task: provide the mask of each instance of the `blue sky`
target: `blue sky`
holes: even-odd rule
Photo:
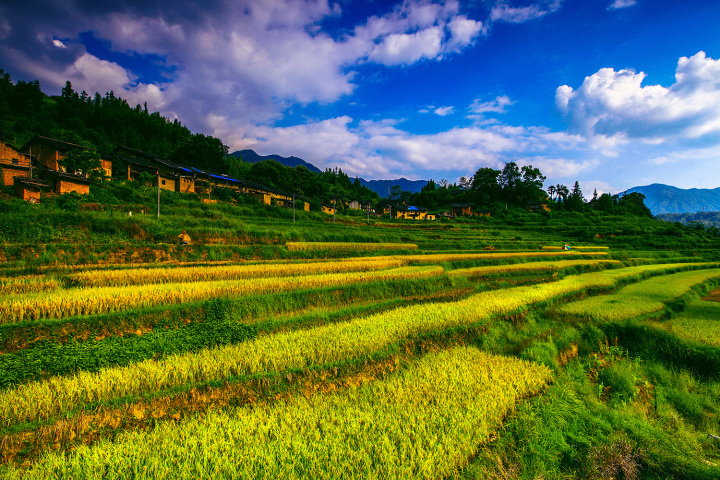
[[[615,193],[640,184],[664,183],[684,188],[720,188],[720,3],[716,0],[497,0],[444,1],[258,0],[157,1],[27,0],[0,5],[0,66],[18,80],[39,79],[45,92],[57,94],[68,79],[78,91],[109,91],[183,122],[194,131],[218,136],[232,151],[249,147],[259,153],[301,157],[321,168],[338,166],[351,175],[369,179],[406,178],[456,181],[482,167],[501,168],[506,161],[539,167],[547,177],[546,185],[579,181],[588,197],[593,191]]]

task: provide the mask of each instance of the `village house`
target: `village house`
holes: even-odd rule
[[[451,206],[451,213],[450,213],[452,217],[463,216],[471,216],[475,214],[472,211],[472,204],[468,203],[453,203]]]
[[[547,202],[529,201],[527,201],[526,204],[528,211],[551,211],[549,206]]]
[[[2,173],[2,181],[5,186],[13,186],[15,177],[30,177],[31,165],[31,158],[29,154],[22,153],[3,141],[0,141],[0,170]]]
[[[321,211],[324,213],[332,215],[335,214],[335,210],[333,206],[329,206],[325,204],[322,204],[321,207]]]
[[[84,146],[58,140],[42,136],[35,136],[21,148],[22,151],[37,159],[39,165],[49,170],[65,172],[65,168],[61,164],[67,153],[73,150],[89,150],[89,148]],[[108,177],[112,177],[112,161],[100,158],[102,172]],[[70,174],[75,172],[66,172]]]
[[[87,174],[83,175],[73,172],[66,172],[65,168],[61,163],[68,153],[74,150],[90,150],[87,147],[41,136],[35,136],[20,149],[32,158],[36,158],[40,169],[39,176],[48,183],[52,191],[59,194],[74,192],[80,194],[89,194],[90,189]],[[112,173],[112,161],[101,159],[101,169],[107,177]]]
[[[195,193],[196,174],[193,170],[170,161],[160,156],[125,146],[119,146],[111,152],[115,167],[115,177],[131,181],[136,180],[141,172],[153,176],[161,189],[183,193]]]
[[[397,207],[394,211],[394,218],[398,219],[417,220],[425,220],[426,218],[428,209],[424,207],[410,206],[405,207]]]
[[[32,203],[40,203],[41,189],[49,187],[49,186],[46,182],[36,179],[18,176],[14,178],[14,187],[16,195],[23,200]]]

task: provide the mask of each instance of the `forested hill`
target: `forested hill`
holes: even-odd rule
[[[662,184],[651,184],[651,185],[635,187],[628,190],[628,193],[633,192],[639,192],[645,196],[645,204],[651,211],[653,215],[669,213],[687,213],[720,211],[720,188],[710,189],[684,189]]]
[[[126,100],[115,96],[113,92],[108,92],[104,96],[98,93],[75,92],[68,82],[60,96],[49,96],[42,92],[38,81],[12,83],[11,75],[0,69],[0,135],[13,146],[20,147],[37,134],[72,143],[94,147],[103,156],[119,145],[125,145],[168,158],[178,146],[192,137],[192,132],[177,120],[170,120],[161,116],[158,112],[149,112],[146,105],[130,106]]]

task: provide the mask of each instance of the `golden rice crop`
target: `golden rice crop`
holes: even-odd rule
[[[707,269],[709,270],[689,271],[656,277],[627,286],[613,294],[593,297],[570,303],[562,307],[561,311],[569,314],[583,316],[606,321],[621,320],[664,310],[667,303],[689,292],[692,287],[705,282],[711,279],[720,277],[720,269]]]
[[[136,285],[160,283],[195,282],[218,280],[242,279],[265,277],[273,277],[374,270],[401,266],[405,263],[400,258],[382,257],[373,257],[369,258],[352,258],[341,261],[325,262],[281,263],[267,263],[247,265],[196,266],[167,268],[142,268],[107,270],[92,270],[75,273],[68,277],[75,283],[87,287]]]
[[[60,284],[56,278],[49,276],[27,275],[29,276],[9,277],[0,277],[0,295],[18,294],[22,294],[34,292],[50,291],[59,288]]]
[[[347,251],[351,251],[355,250],[364,251],[389,250],[409,250],[418,248],[416,244],[408,243],[367,243],[345,242],[286,242],[286,248],[290,251],[336,250]]]
[[[575,250],[605,250],[610,248],[607,246],[572,246],[570,251]],[[542,250],[564,250],[565,246],[551,246],[545,245],[547,246],[541,246]]]
[[[545,252],[535,251],[531,252],[512,251],[508,252],[469,253],[449,253],[418,255],[404,255],[396,257],[401,258],[409,262],[420,263],[434,263],[458,261],[469,260],[487,260],[511,258],[521,258],[544,257],[550,256],[554,257],[565,256],[596,256],[607,255],[607,252],[574,252],[570,251],[556,252]]]
[[[565,260],[537,262],[504,265],[486,266],[458,269],[449,271],[447,275],[456,276],[470,276],[493,275],[510,272],[521,271],[531,271],[556,270],[576,266],[585,266],[603,264],[613,264],[618,265],[622,262],[615,260],[604,260]]]
[[[638,266],[570,276],[555,282],[480,293],[457,302],[414,305],[334,324],[262,337],[248,342],[189,353],[177,354],[124,367],[113,367],[94,372],[80,372],[70,377],[58,377],[17,386],[0,393],[0,421],[4,427],[17,422],[46,418],[76,408],[79,404],[167,389],[176,386],[241,375],[263,374],[338,362],[378,352],[406,338],[454,327],[485,322],[496,315],[508,313],[530,305],[597,287],[609,287],[619,280],[659,271],[681,268],[693,268],[688,263]]]
[[[36,320],[43,318],[59,318],[78,315],[87,315],[162,304],[176,304],[203,300],[213,298],[316,288],[362,282],[416,278],[440,275],[444,272],[441,266],[428,266],[426,267],[407,267],[369,272],[350,272],[289,277],[178,283],[174,284],[159,284],[123,287],[104,287],[73,289],[54,292],[47,294],[34,294],[0,299],[0,323],[7,323]]]
[[[551,372],[547,367],[516,359],[490,355],[475,348],[461,347],[428,355],[390,377],[332,394],[320,394],[307,398],[301,396],[275,403],[210,412],[179,423],[166,422],[149,431],[126,431],[111,441],[104,440],[91,447],[81,446],[69,455],[50,453],[26,471],[10,469],[6,478],[124,478],[149,479],[248,478],[267,479],[288,478],[329,479],[342,478],[373,479],[444,478],[465,464],[519,399],[540,392],[551,378]]]

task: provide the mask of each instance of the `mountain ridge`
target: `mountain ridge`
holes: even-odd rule
[[[633,187],[627,190],[627,193],[637,192],[645,195],[645,204],[651,211],[653,215],[666,214],[678,214],[716,211],[720,211],[720,188],[710,189],[703,189],[697,188],[685,189],[663,184],[654,183],[649,185],[643,186]]]
[[[289,157],[284,157],[276,154],[268,155],[260,155],[251,149],[246,149],[232,152],[230,155],[249,163],[257,163],[266,160],[274,160],[288,167],[304,166],[314,173],[322,173],[321,170],[312,164],[298,157],[293,156]],[[358,177],[358,179],[362,185],[376,192],[381,197],[387,197],[391,188],[397,185],[404,191],[408,191],[412,193],[418,193],[428,182],[425,180],[409,180],[403,177],[398,179],[386,180],[368,180]]]

